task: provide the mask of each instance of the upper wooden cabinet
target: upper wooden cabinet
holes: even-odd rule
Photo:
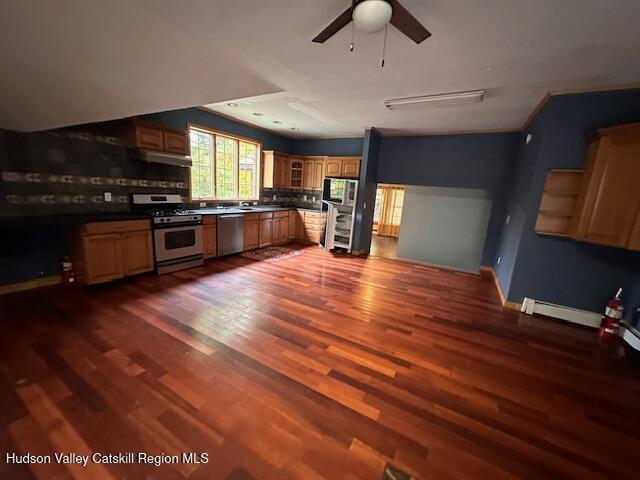
[[[629,247],[636,244],[632,236],[638,221],[640,202],[640,124],[631,125],[600,130],[591,140],[587,152],[587,165],[576,207],[573,235],[577,240],[620,247]]]
[[[333,177],[331,176],[343,177],[358,178],[360,174],[360,164],[361,160],[360,157],[327,157],[325,164],[325,176]]]
[[[304,160],[301,158],[295,158],[291,158],[290,167],[290,173],[291,171],[290,180],[290,187],[294,189],[302,189],[304,186],[303,182],[304,168]]]
[[[326,159],[318,159],[314,161],[313,185],[313,188],[319,190],[323,189],[324,173]]]
[[[578,171],[551,171],[548,175],[542,199],[535,231],[545,234],[568,236],[581,241],[631,249],[640,250],[640,123],[599,130],[589,141],[585,169],[583,174]]]
[[[263,160],[262,164],[263,180],[263,188],[291,188],[291,176],[290,167],[291,161],[288,155],[272,151],[263,151]]]
[[[313,159],[305,159],[304,162],[303,175],[304,179],[303,184],[305,190],[309,190],[314,189],[315,162]]]
[[[190,151],[188,132],[182,130],[172,129],[140,119],[133,119],[131,122],[129,138],[129,146],[138,148],[161,151],[184,155],[188,155]]]
[[[325,166],[325,176],[329,177],[334,176],[341,176],[342,168],[342,159],[338,158],[331,157],[326,159]]]

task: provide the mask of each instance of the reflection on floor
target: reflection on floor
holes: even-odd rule
[[[376,235],[374,234],[372,238],[370,254],[374,256],[392,259],[397,259],[397,246],[398,240],[396,237]]]

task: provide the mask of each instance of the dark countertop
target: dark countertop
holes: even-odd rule
[[[12,227],[13,226],[20,227],[44,225],[76,225],[95,222],[117,221],[147,219],[151,217],[147,215],[128,212],[101,212],[97,213],[71,214],[16,215],[0,215],[0,226]],[[257,213],[292,210],[292,209],[320,213],[319,209],[273,206],[258,206],[248,210],[242,210],[235,207],[231,207],[222,209],[216,208],[211,208],[195,209],[199,214],[206,215],[241,214]]]

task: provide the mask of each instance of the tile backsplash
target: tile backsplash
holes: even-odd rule
[[[321,209],[322,190],[310,190],[288,189],[273,189],[265,188],[262,192],[261,203],[268,204],[276,204],[284,206],[292,206],[300,208]],[[274,201],[274,194],[276,198]]]

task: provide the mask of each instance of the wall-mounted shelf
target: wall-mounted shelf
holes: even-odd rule
[[[571,236],[572,221],[574,216],[576,201],[579,194],[581,182],[584,174],[584,170],[568,170],[550,170],[546,179],[535,229],[536,233],[541,234],[567,237]]]

